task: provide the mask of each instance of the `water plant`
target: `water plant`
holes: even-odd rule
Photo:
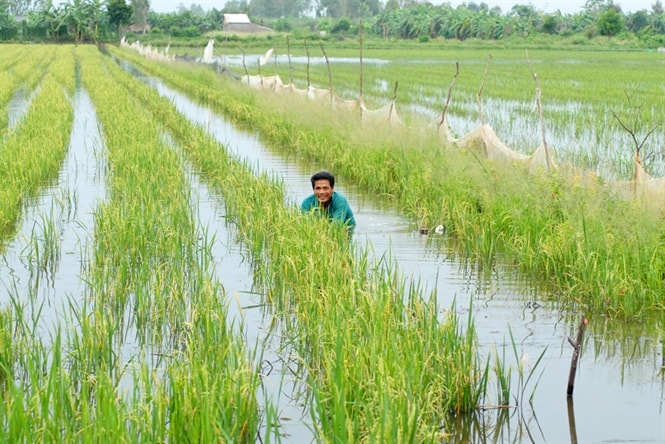
[[[303,160],[324,163],[359,186],[378,195],[391,197],[406,214],[416,219],[426,211],[434,224],[443,224],[467,254],[491,264],[500,252],[506,267],[516,268],[537,281],[546,283],[564,306],[619,316],[638,316],[644,310],[658,309],[662,283],[652,262],[659,257],[661,226],[658,215],[616,197],[596,180],[567,167],[556,173],[533,175],[514,165],[493,162],[447,147],[432,134],[415,128],[381,130],[352,123],[353,119],[307,101],[269,92],[260,93],[241,88],[233,81],[204,68],[198,70],[176,64],[162,65],[141,60],[125,52],[121,54],[213,106],[232,120],[250,125],[260,131],[276,150]],[[541,66],[537,58],[555,59],[557,54],[530,54],[537,71]],[[645,76],[645,91],[654,91],[655,83]],[[617,92],[613,103],[622,110],[622,93]],[[651,106],[652,118],[657,119],[665,113]],[[606,53],[592,55],[610,63],[612,57]],[[579,71],[580,82],[589,77],[591,71]],[[593,105],[593,96],[578,98]],[[500,68],[507,78],[510,64]],[[636,64],[645,56],[631,55]],[[475,56],[465,53],[465,61]],[[521,90],[534,91],[532,86]]]
[[[74,67],[71,55],[64,47],[56,51],[59,58],[45,73],[39,70],[39,79],[43,75],[38,94],[35,98],[25,119],[14,132],[0,140],[0,171],[4,179],[0,194],[0,242],[12,234],[14,228],[22,207],[22,199],[36,196],[40,189],[57,178],[57,173],[66,151],[73,114],[71,103],[67,100],[67,94],[72,94],[74,83],[73,71]]]
[[[177,112],[166,98],[157,99],[157,92],[128,80],[124,83],[169,127],[195,167],[200,170],[212,188],[224,196],[225,205],[239,236],[251,254],[257,282],[286,329],[288,345],[297,353],[299,365],[291,369],[308,384],[317,433],[323,440],[403,440],[434,441],[439,439],[441,411],[461,412],[475,410],[484,395],[488,371],[478,361],[475,350],[475,334],[472,326],[462,332],[453,311],[441,318],[435,297],[423,294],[417,285],[406,286],[389,262],[373,268],[365,256],[354,257],[344,230],[320,220],[302,217],[294,206],[284,207],[284,192],[273,178],[253,171],[250,166],[229,156],[224,147]],[[396,394],[407,394],[403,399]]]

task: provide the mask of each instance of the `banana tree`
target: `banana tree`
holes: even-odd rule
[[[46,29],[49,38],[54,41],[58,41],[59,33],[59,29],[61,25],[63,13],[62,8],[54,6],[52,0],[48,0],[44,7],[34,12],[29,15],[29,22],[31,26]]]

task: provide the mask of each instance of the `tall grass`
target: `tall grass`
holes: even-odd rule
[[[3,87],[0,91],[0,136],[4,136],[9,129],[9,116],[11,100],[15,95],[21,91],[27,96],[31,95],[37,87],[53,61],[62,51],[47,47],[26,51],[24,45],[3,45],[3,53],[0,57],[0,83]]]
[[[249,365],[242,341],[231,336],[225,321],[226,308],[222,300],[223,290],[211,280],[209,266],[196,249],[199,244],[189,205],[190,196],[180,158],[165,142],[158,123],[151,114],[138,112],[143,106],[127,91],[117,87],[117,79],[128,75],[115,65],[102,61],[93,48],[81,48],[84,82],[97,108],[104,130],[111,171],[110,200],[100,210],[96,218],[96,244],[92,277],[99,286],[95,296],[98,311],[115,313],[115,319],[125,318],[136,331],[139,343],[166,357],[163,369],[142,370],[166,378],[156,389],[163,405],[145,418],[174,441],[188,440],[202,442],[218,439],[241,442],[253,441],[258,425],[258,408],[255,397],[259,373]]]
[[[350,124],[351,120],[316,105],[282,95],[254,92],[207,69],[178,64],[163,65],[142,60],[127,51],[117,52],[218,110],[231,120],[255,128],[278,152],[326,165],[368,192],[390,197],[403,212],[417,221],[432,225],[443,224],[455,239],[460,249],[469,256],[490,264],[501,254],[503,265],[516,268],[531,279],[547,286],[549,292],[566,308],[621,317],[641,316],[645,312],[661,310],[663,283],[659,275],[662,247],[662,225],[659,215],[614,197],[607,189],[564,167],[558,172],[533,175],[516,166],[493,162],[443,145],[433,134],[414,129],[392,130]],[[650,80],[644,93],[653,92],[654,83]],[[663,116],[663,112],[654,108],[654,117]],[[594,97],[588,96],[583,99],[598,103]],[[618,93],[612,103],[620,105]]]
[[[39,86],[39,90],[24,120],[15,131],[0,140],[0,175],[3,179],[0,189],[0,247],[14,231],[25,198],[36,196],[43,188],[56,179],[69,142],[69,133],[73,119],[73,109],[68,97],[73,93],[74,83],[74,63],[71,54],[66,47],[54,47],[48,54],[57,60],[45,71],[35,70],[40,75],[32,77],[43,78]],[[31,69],[35,69],[34,65],[27,65]]]
[[[219,143],[178,113],[167,99],[156,100],[157,93],[149,88],[124,81],[136,97],[141,98],[173,133],[195,167],[201,171],[212,188],[220,192],[237,231],[252,256],[257,282],[285,327],[288,343],[297,354],[298,376],[307,381],[319,440],[330,441],[434,442],[440,439],[442,412],[466,412],[475,410],[484,396],[489,371],[478,360],[473,326],[462,332],[453,311],[440,319],[436,298],[424,294],[417,285],[408,286],[402,282],[390,264],[372,265],[365,256],[354,257],[343,228],[315,218],[303,217],[296,208],[284,208],[284,192],[279,182],[265,175],[258,175],[246,164],[230,157]]]
[[[106,64],[93,47],[57,47],[57,55],[26,118],[2,146],[3,195],[14,199],[16,212],[9,212],[8,200],[2,201],[3,216],[14,224],[24,199],[37,195],[43,187],[57,177],[72,123],[72,108],[67,96],[73,94],[77,61],[81,68],[81,77],[97,107],[108,161],[108,198],[95,212],[94,247],[82,259],[83,298],[68,297],[68,306],[52,332],[38,331],[38,320],[46,304],[11,292],[9,306],[0,311],[0,383],[3,393],[0,412],[5,442],[142,442],[191,441],[253,442],[256,438],[260,415],[256,394],[260,380],[241,338],[233,337],[227,324],[223,289],[211,277],[209,245],[201,241],[191,213],[189,188],[180,159],[165,141],[158,123],[128,91],[117,86],[113,76],[126,75],[114,63]],[[43,234],[45,242],[37,242],[39,266],[48,268],[58,253],[41,249],[57,236],[48,225]],[[34,318],[27,320],[28,304]]]

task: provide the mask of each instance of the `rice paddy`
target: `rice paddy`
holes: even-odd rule
[[[104,198],[88,207],[95,217],[80,250],[80,294],[66,293],[62,316],[44,333],[30,327],[48,305],[47,298],[32,297],[37,315],[25,316],[23,294],[14,297],[3,314],[3,337],[17,339],[2,342],[5,399],[2,416],[13,439],[36,441],[48,439],[90,441],[106,437],[135,442],[176,440],[250,442],[280,440],[277,407],[261,395],[262,360],[228,319],[230,295],[226,293],[214,268],[214,241],[197,221],[190,167],[222,203],[229,228],[250,263],[255,290],[272,314],[294,359],[289,367],[301,382],[312,417],[312,435],[319,441],[439,442],[459,426],[447,415],[478,411],[481,406],[524,399],[526,373],[519,372],[518,384],[510,385],[511,355],[491,359],[480,354],[472,315],[463,320],[417,285],[406,283],[389,261],[377,264],[349,247],[343,232],[328,224],[302,217],[288,201],[283,182],[230,155],[230,149],[179,113],[172,104],[92,47],[62,47],[52,60],[62,63],[62,95],[47,87],[48,73],[38,87],[65,109],[77,87],[87,90],[99,120]],[[382,196],[420,224],[444,223],[459,244],[454,253],[492,263],[515,259],[502,236],[511,231],[518,241],[526,227],[537,239],[553,213],[539,214],[540,199],[532,195],[533,213],[525,221],[505,210],[511,204],[523,211],[519,198],[503,192],[504,206],[483,196],[482,186],[499,184],[499,177],[486,178],[488,169],[516,188],[526,176],[460,158],[450,165],[441,151],[426,155],[408,145],[409,133],[395,142],[386,136],[364,146],[366,153],[352,153],[368,141],[352,130],[352,121],[321,125],[332,120],[324,111],[312,109],[308,119],[289,121],[288,105],[239,88],[206,69],[150,64],[114,49],[113,53],[155,73],[225,113],[230,120],[255,127],[276,150],[328,163],[345,178]],[[4,242],[13,238],[25,202],[58,179],[74,114],[73,107],[56,115],[64,120],[61,137],[33,143],[24,132],[34,120],[52,129],[58,124],[40,122],[40,94],[36,94],[27,113],[2,141],[2,162],[8,162],[9,143],[59,146],[55,166],[24,186],[14,211],[5,213]],[[63,252],[58,243],[60,213],[50,212],[42,220],[33,256],[37,269],[57,276]],[[657,306],[631,292],[632,302],[622,301],[617,314],[657,313]],[[626,225],[638,219],[647,234],[659,221],[652,216],[625,205]],[[504,212],[503,219],[477,219],[468,204],[475,203]],[[601,261],[573,278],[592,286]],[[447,186],[441,183],[459,166],[472,175]],[[606,306],[587,301],[581,308],[597,315],[615,314]],[[21,156],[4,171],[37,168]],[[519,269],[539,277],[538,265],[519,265]],[[584,238],[588,247],[596,218],[583,219],[591,226]],[[555,178],[549,178],[537,187],[565,186]],[[418,173],[424,162],[446,168]],[[431,146],[435,142],[422,135],[410,139]],[[74,85],[75,61],[80,67],[81,84]],[[488,384],[500,381],[496,400]],[[567,194],[560,192],[569,205],[580,196]],[[72,192],[60,201],[77,201]],[[611,271],[605,271],[608,285],[613,284]],[[457,216],[442,218],[441,210]]]

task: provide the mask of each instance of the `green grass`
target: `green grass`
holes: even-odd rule
[[[597,313],[631,317],[661,309],[662,280],[660,276],[661,224],[659,215],[612,196],[609,190],[571,161],[555,173],[532,175],[519,166],[492,162],[442,144],[434,135],[415,126],[401,130],[384,131],[358,125],[351,116],[333,115],[324,107],[282,95],[250,91],[208,69],[179,64],[160,65],[142,61],[123,52],[152,73],[160,76],[227,116],[230,120],[256,129],[276,151],[310,162],[326,165],[345,179],[375,195],[389,197],[402,211],[416,222],[432,226],[443,224],[453,236],[459,249],[469,256],[490,264],[500,252],[503,265],[515,268],[547,289],[562,306]],[[630,77],[639,75],[644,86],[639,94],[640,100],[652,100],[663,86],[651,73],[643,73],[654,54],[624,54],[559,52],[536,54],[544,60],[576,59],[580,62],[567,64],[577,71],[567,73],[585,86],[574,90],[593,110],[621,104],[622,85],[633,82]],[[505,76],[493,75],[485,90],[501,91],[496,100],[521,90],[516,100],[532,100],[534,87],[526,62],[521,59],[523,74],[509,74],[516,69],[513,63],[495,63]],[[598,81],[586,60],[590,57],[605,64],[607,71],[616,57],[631,61],[626,71],[616,70],[618,80]],[[476,89],[487,63],[477,51],[473,83]],[[424,78],[438,78],[434,70],[441,67],[429,66],[414,75],[414,85]],[[607,114],[599,118],[580,114],[596,129],[605,125]],[[652,119],[663,119],[662,103],[650,106]],[[416,69],[418,64],[396,64],[401,74]],[[557,73],[553,64],[545,70],[537,69],[542,78]],[[514,84],[506,91],[496,86],[498,80]],[[568,90],[560,86],[556,91],[562,102]],[[531,52],[531,62],[538,60]],[[512,60],[520,56],[513,51]],[[474,55],[465,53],[466,60]]]
[[[253,257],[255,279],[286,330],[284,340],[297,354],[299,364],[296,375],[306,381],[316,419],[317,433],[322,441],[352,441],[363,439],[386,442],[410,440],[433,442],[439,440],[441,411],[460,412],[474,411],[484,397],[488,372],[476,355],[475,333],[472,326],[465,331],[458,330],[459,322],[452,312],[441,319],[434,297],[423,294],[417,286],[407,287],[387,264],[374,267],[364,256],[352,257],[343,228],[319,219],[304,217],[294,208],[284,208],[284,193],[278,182],[264,175],[256,176],[246,164],[228,157],[223,148],[200,128],[195,127],[175,111],[167,99],[155,102],[157,92],[127,83],[137,97],[141,97],[174,133],[195,167],[200,170],[212,188],[224,196],[225,204],[242,240]]]

